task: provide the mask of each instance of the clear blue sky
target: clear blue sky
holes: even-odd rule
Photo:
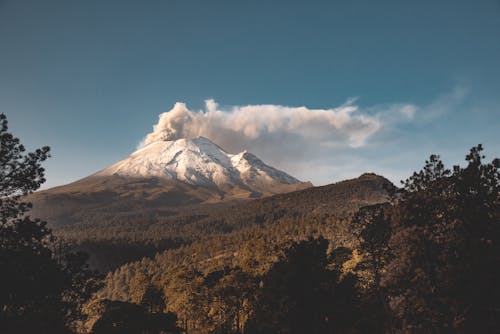
[[[0,111],[7,114],[11,129],[30,148],[51,145],[53,157],[47,164],[48,186],[69,182],[99,170],[128,155],[157,121],[160,113],[169,110],[176,101],[185,102],[192,111],[204,108],[204,99],[212,98],[225,107],[266,104],[328,109],[337,107],[354,97],[362,115],[382,115],[384,127],[361,147],[325,146],[314,156],[300,155],[277,161],[266,151],[263,158],[301,178],[324,184],[371,170],[386,175],[396,181],[411,174],[430,153],[440,153],[446,162],[459,163],[472,145],[484,143],[488,157],[500,156],[500,0],[457,0],[409,1],[405,0],[271,1],[201,0],[197,1],[59,0],[0,0]],[[383,110],[397,104],[408,104],[418,107],[415,115],[407,121],[395,121]]]

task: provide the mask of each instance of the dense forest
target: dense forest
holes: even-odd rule
[[[2,114],[0,132],[1,213],[0,232],[0,333],[7,333],[291,333],[497,333],[500,329],[500,160],[485,161],[481,144],[472,148],[466,158],[466,166],[447,169],[436,154],[431,156],[421,171],[416,172],[397,189],[382,178],[371,174],[335,185],[310,189],[245,203],[216,206],[147,222],[134,230],[133,220],[125,222],[120,230],[119,220],[101,226],[87,224],[52,232],[45,223],[29,217],[30,205],[23,200],[44,182],[42,163],[50,155],[47,147],[28,153],[17,139],[8,132],[6,117]],[[88,267],[85,254],[74,250],[101,247],[94,255],[118,250],[132,243],[129,260],[148,254],[140,260],[121,265],[104,277]],[[128,254],[111,264],[107,259],[100,269],[111,268],[126,260]]]
[[[142,296],[153,287],[162,293],[165,309],[178,314],[182,328],[191,333],[394,333],[429,333],[434,332],[467,333],[476,332],[493,333],[499,330],[499,289],[496,283],[499,277],[499,219],[500,161],[483,164],[482,147],[477,145],[467,156],[468,165],[464,168],[456,166],[451,170],[445,169],[438,156],[431,156],[423,170],[410,177],[399,191],[394,188],[389,202],[360,208],[353,216],[309,216],[279,219],[272,224],[242,229],[236,232],[193,243],[188,246],[158,254],[153,258],[127,264],[107,276],[105,288],[98,294],[99,298],[141,303]]]
[[[388,189],[395,188],[387,179],[373,174],[365,174],[357,178],[326,186],[312,188],[251,201],[200,205],[196,207],[177,207],[177,213],[172,213],[168,216],[155,216],[154,212],[146,212],[142,215],[121,215],[109,220],[101,220],[96,223],[75,223],[54,227],[54,232],[73,248],[90,254],[90,266],[103,272],[115,269],[125,263],[140,259],[146,256],[151,257],[159,252],[170,249],[176,249],[182,246],[186,247],[201,240],[214,239],[235,234],[240,235],[239,231],[251,231],[253,227],[266,227],[280,222],[284,225],[286,221],[303,221],[310,222],[342,219],[331,217],[347,217],[363,206],[388,201]],[[288,230],[297,223],[292,223]]]

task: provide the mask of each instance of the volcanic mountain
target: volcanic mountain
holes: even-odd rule
[[[70,184],[35,193],[28,198],[34,204],[32,215],[45,219],[56,225],[83,221],[89,219],[89,212],[99,212],[99,214],[111,214],[119,212],[141,211],[157,208],[163,209],[196,204],[256,198],[312,187],[310,182],[302,182],[284,172],[267,165],[253,154],[245,151],[238,154],[229,154],[207,138],[199,137],[192,139],[181,139],[173,141],[156,141],[136,151],[126,158],[107,168],[85,178]]]

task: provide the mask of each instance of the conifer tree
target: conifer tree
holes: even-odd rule
[[[446,169],[438,156],[432,155],[421,172],[416,173],[405,182],[403,191],[395,207],[397,213],[392,220],[393,231],[389,244],[393,258],[387,265],[380,284],[388,289],[390,306],[398,322],[398,328],[405,333],[440,332],[468,333],[473,332],[492,333],[500,329],[500,289],[498,283],[500,279],[500,218],[499,196],[500,192],[500,160],[495,159],[490,163],[483,163],[482,145],[472,148],[466,159],[468,164],[464,169],[456,165],[452,170]]]
[[[23,200],[23,197],[38,189],[45,180],[41,163],[49,157],[49,147],[44,147],[28,153],[18,138],[8,132],[8,123],[5,115],[0,113],[0,326],[0,332],[5,334],[14,333],[18,334],[29,333],[66,333],[74,329],[76,321],[81,320],[81,305],[99,286],[99,280],[92,271],[87,268],[85,255],[66,252],[59,254],[54,253],[55,239],[44,221],[31,219],[27,214],[31,205]]]

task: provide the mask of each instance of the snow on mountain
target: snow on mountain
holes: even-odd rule
[[[72,183],[34,193],[27,199],[33,203],[32,215],[51,222],[55,226],[84,222],[91,224],[99,220],[113,219],[127,215],[141,217],[149,215],[168,216],[184,207],[189,208],[203,204],[212,204],[227,201],[238,201],[257,198],[309,188],[313,185],[308,182],[302,182],[285,173],[267,165],[255,156],[245,151],[238,154],[230,154],[206,138],[200,137],[192,139],[180,139],[173,141],[156,141],[136,151],[126,158],[101,171]]]
[[[136,151],[123,160],[93,175],[96,176],[111,176],[115,175],[127,177],[155,177],[183,182],[195,186],[217,189],[225,193],[235,189],[259,193],[278,193],[284,190],[279,190],[279,186],[296,185],[306,185],[300,181],[285,173],[267,165],[254,155],[245,151],[238,154],[229,154],[208,139],[203,137],[191,139],[181,139],[173,141],[156,141]]]

